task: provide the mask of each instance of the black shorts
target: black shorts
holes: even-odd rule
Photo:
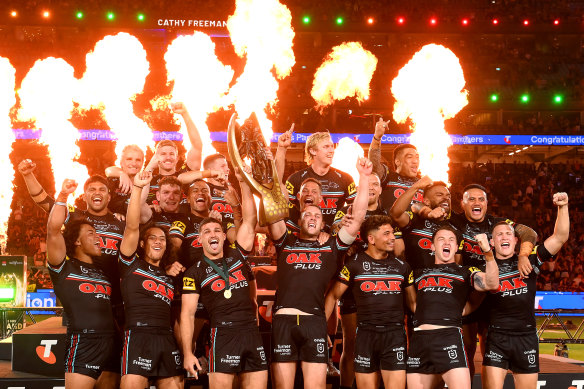
[[[515,373],[527,374],[539,372],[539,341],[535,331],[523,332],[518,332],[514,330],[505,331],[489,328],[487,338],[487,342],[485,352],[483,359],[483,365],[496,367],[511,371]]]
[[[371,326],[365,327],[358,327],[356,336],[354,357],[354,368],[356,373],[370,373],[382,370],[406,370],[407,350],[406,351],[407,342],[404,327],[400,325],[388,327],[375,327]]]
[[[407,373],[436,374],[441,374],[455,368],[468,368],[468,363],[466,353],[463,344],[462,332],[460,328],[453,327],[430,330],[422,330],[414,331],[411,341],[408,353],[407,368]]]
[[[171,329],[135,328],[124,331],[124,343],[122,352],[121,375],[132,374],[148,377],[169,377],[183,374],[182,361],[182,357]]]
[[[297,315],[277,314],[273,316],[272,325],[272,362],[277,362],[302,361],[316,363],[327,363],[328,359],[327,334],[327,324],[324,316],[306,315]]]
[[[224,373],[235,373],[267,370],[268,365],[261,336],[258,327],[254,325],[249,327],[241,327],[233,328],[227,327],[211,328],[211,335],[210,346],[208,355],[209,369],[209,373],[217,372]]]
[[[88,376],[97,379],[103,370],[111,371],[119,373],[120,345],[118,338],[114,333],[109,334],[97,333],[68,333],[67,340],[65,362],[65,373],[76,373]]]
[[[354,296],[352,292],[352,288],[348,288],[345,292],[341,297],[339,301],[340,313],[342,315],[353,314],[357,312],[357,308],[356,303]]]

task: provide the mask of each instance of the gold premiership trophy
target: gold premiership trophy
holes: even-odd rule
[[[234,167],[239,168],[241,174],[254,193],[260,198],[259,207],[259,223],[262,227],[288,217],[288,199],[283,196],[274,160],[269,160],[264,152],[266,145],[256,116],[253,112],[250,117],[240,127],[236,122],[237,114],[233,114],[229,122],[227,138],[228,152]],[[243,171],[244,157],[250,161],[246,164],[251,165],[251,174]]]

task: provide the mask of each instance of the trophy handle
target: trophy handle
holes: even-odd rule
[[[253,178],[253,175],[248,173],[243,170],[244,163],[239,153],[239,149],[236,141],[235,130],[237,114],[235,112],[231,117],[229,121],[227,139],[228,152],[233,166],[239,168],[240,173],[255,195],[260,198],[259,211],[259,222],[260,226],[264,226],[271,224],[288,217],[288,199],[283,196],[280,185],[280,180],[278,176],[274,159],[268,162],[271,164],[272,178],[272,189],[267,188]]]

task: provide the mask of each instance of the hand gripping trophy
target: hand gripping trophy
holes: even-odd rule
[[[237,114],[233,114],[230,120],[228,128],[228,152],[233,165],[238,168],[247,183],[255,194],[261,199],[259,205],[259,223],[262,227],[288,217],[288,200],[283,196],[280,186],[280,180],[277,173],[274,160],[268,158],[265,152],[266,145],[256,116],[253,112],[250,117],[240,127],[236,122]],[[246,157],[251,163],[251,174],[244,171],[243,167]]]

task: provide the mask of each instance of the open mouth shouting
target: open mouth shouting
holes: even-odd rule
[[[478,206],[473,206],[471,209],[471,214],[476,217],[480,217],[482,214],[482,207]]]
[[[94,195],[93,197],[92,195],[91,201],[94,207],[98,208],[102,206],[104,202],[104,200],[102,196],[100,195]]]
[[[218,238],[210,238],[208,242],[210,247],[213,251],[217,251],[219,248],[219,243],[220,243]]]

